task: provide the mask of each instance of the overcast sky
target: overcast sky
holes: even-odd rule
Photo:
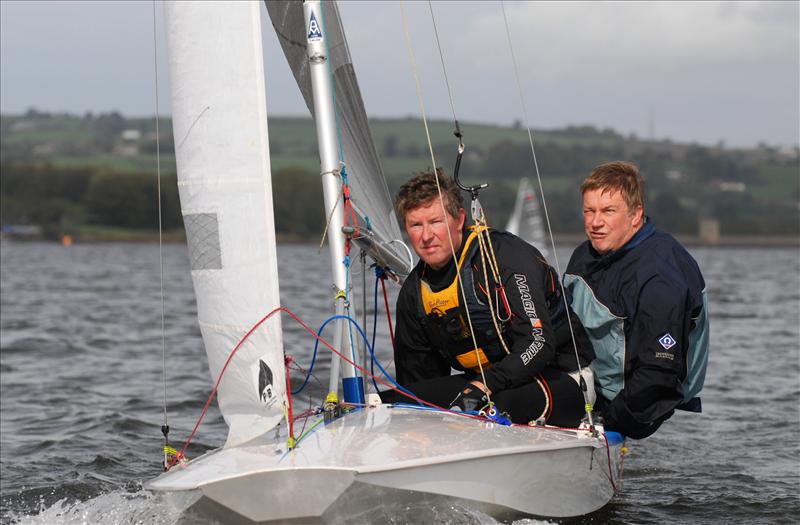
[[[796,145],[800,140],[800,3],[780,2],[513,2],[505,3],[531,125],[534,130],[588,123],[636,135],[712,144],[722,140],[729,146],[749,146],[762,141],[777,145]],[[155,85],[152,1],[92,1],[0,1],[0,112],[18,114],[29,108],[76,113],[118,111],[129,117],[155,114]],[[500,2],[432,2],[459,120],[507,124],[523,117],[514,77]],[[339,2],[368,114],[372,117],[420,115],[419,104],[412,79],[399,2]],[[427,2],[411,1],[405,3],[427,111],[432,118],[452,118]],[[263,24],[269,112],[278,115],[307,114],[265,15]],[[170,111],[162,3],[156,2],[159,103],[162,113]]]

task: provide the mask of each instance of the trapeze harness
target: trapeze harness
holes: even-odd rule
[[[420,314],[424,331],[434,345],[451,364],[453,368],[463,371],[479,372],[481,367],[490,368],[492,363],[501,360],[506,354],[496,330],[489,308],[478,299],[474,287],[472,261],[479,247],[475,241],[478,235],[474,227],[470,227],[470,231],[457,264],[458,271],[450,284],[440,291],[434,292],[424,278],[424,272],[420,277]],[[461,304],[458,279],[460,273],[464,283],[464,305]],[[468,310],[478,349],[475,348],[467,319]],[[501,332],[505,332],[508,321],[499,323]]]

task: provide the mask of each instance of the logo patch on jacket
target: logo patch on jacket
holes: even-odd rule
[[[667,333],[657,340],[665,350],[669,350],[677,344],[674,338],[668,333]]]

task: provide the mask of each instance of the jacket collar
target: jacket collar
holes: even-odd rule
[[[650,237],[655,233],[655,229],[649,217],[645,216],[644,224],[642,226],[626,244],[617,250],[605,254],[601,254],[594,249],[589,241],[589,250],[594,260],[588,269],[591,271],[607,267],[614,262],[620,259],[626,254],[641,244],[645,240]]]

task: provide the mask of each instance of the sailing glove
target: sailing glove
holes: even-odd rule
[[[456,397],[449,406],[450,410],[466,412],[477,412],[484,408],[488,403],[487,395],[480,389],[472,385],[467,385]]]

